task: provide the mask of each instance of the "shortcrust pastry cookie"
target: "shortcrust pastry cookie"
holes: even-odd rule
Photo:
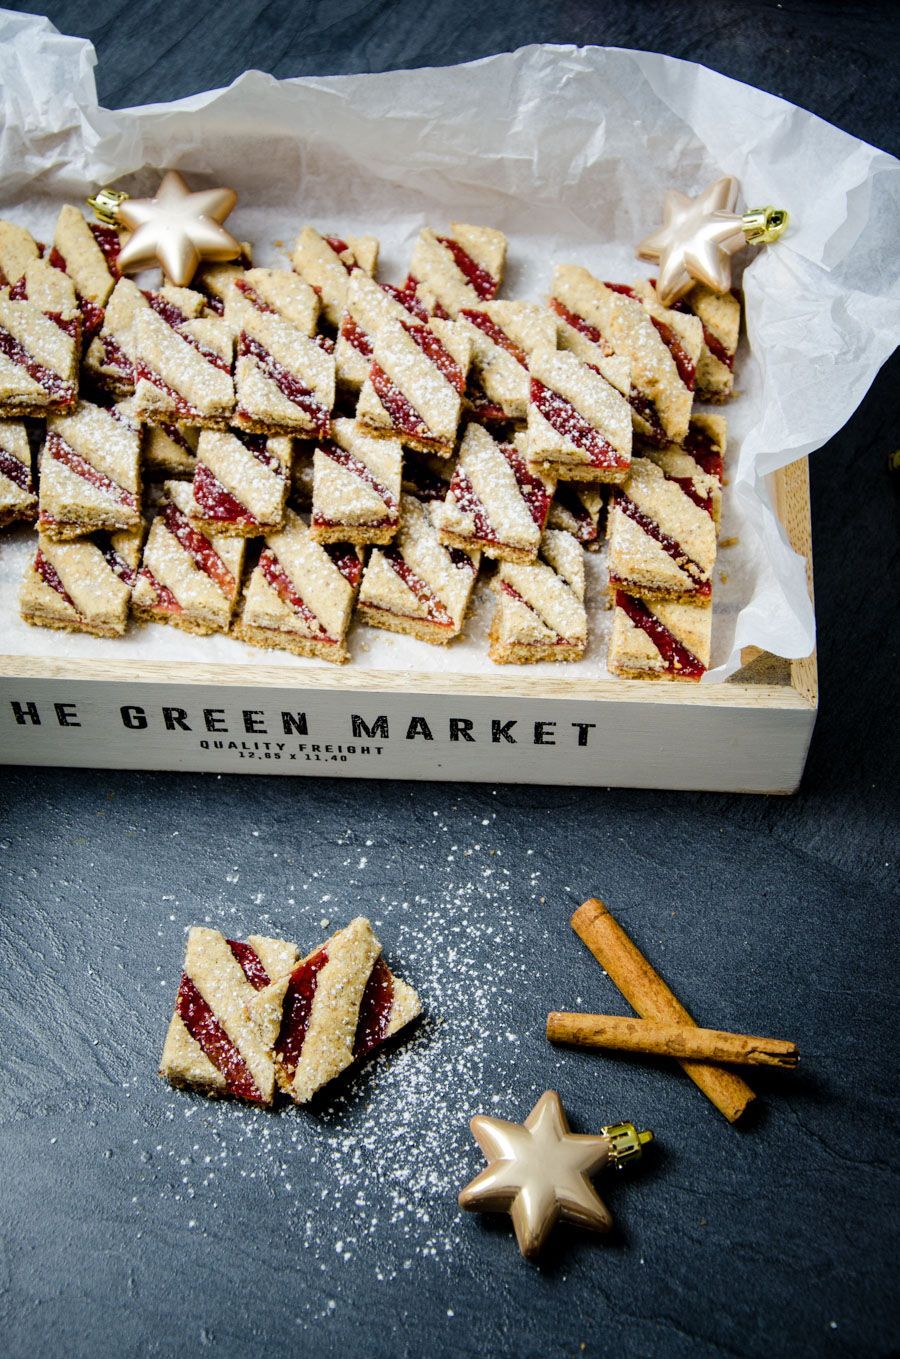
[[[711,576],[716,554],[716,529],[710,508],[699,505],[685,487],[648,458],[634,458],[628,482],[613,491],[608,513],[609,563],[611,589],[619,588],[646,600],[665,599],[686,603],[707,600],[711,593]]]
[[[252,270],[234,284],[224,317],[237,333],[237,357],[235,373],[237,400],[233,424],[257,433],[328,437],[335,398],[335,360],[327,345],[312,337],[318,306],[317,294],[300,277],[272,270]]]
[[[66,275],[39,259],[29,264],[12,289],[0,289],[0,418],[19,418],[23,416],[42,416],[73,409],[78,397],[78,367],[81,343],[81,328],[74,287]]]
[[[149,306],[138,310],[134,319],[135,379],[136,412],[142,423],[174,425],[184,423],[201,428],[223,428],[228,424],[234,408],[235,396],[232,374],[233,333],[222,318],[190,318],[161,292],[147,294]]]
[[[235,431],[202,430],[199,436],[189,515],[193,524],[207,535],[251,537],[277,530],[283,526],[289,485],[292,448],[290,439]]]
[[[539,560],[529,566],[504,561],[492,584],[498,601],[490,632],[489,658],[499,664],[521,664],[545,661],[562,662],[579,660],[583,657],[587,643],[587,620],[585,608],[585,571],[583,550],[571,534],[555,530],[546,530],[541,541]]]
[[[41,248],[28,230],[14,223],[0,219],[0,288],[15,286],[24,275],[29,265],[41,258]]]
[[[697,318],[660,305],[652,288],[645,280],[632,285],[606,284],[606,288],[618,296],[612,311],[609,337],[616,352],[630,360],[635,427],[645,438],[659,442],[680,442],[686,435],[693,403],[697,368],[703,342],[701,325]]]
[[[30,625],[107,637],[122,636],[127,628],[129,607],[141,550],[142,530],[92,536],[65,542],[56,542],[40,534],[35,555],[26,572],[20,595],[21,617]]]
[[[0,528],[15,522],[33,522],[37,515],[38,498],[35,492],[32,471],[32,455],[25,424],[15,421],[0,421]]]
[[[607,665],[612,673],[632,678],[698,681],[709,666],[712,611],[710,606],[659,600],[645,600],[616,589],[613,599],[613,619]]]
[[[359,1059],[365,1057],[415,1019],[421,1012],[421,1001],[413,988],[392,974],[382,955],[381,945],[367,919],[358,917],[297,964],[288,976],[277,981],[251,1001],[251,1010],[260,1034],[271,1040],[277,1085],[297,1103],[302,1105]]]
[[[569,481],[562,481],[557,483],[547,522],[547,527],[568,532],[589,551],[597,551],[600,547],[600,536],[599,523],[604,501],[601,492],[596,485],[583,485]]]
[[[724,417],[711,414],[696,414],[691,417],[688,433],[682,445],[667,444],[661,448],[648,447],[641,453],[658,465],[669,479],[677,481],[692,500],[711,514],[718,527],[721,515],[723,458],[726,442],[726,422]]]
[[[425,505],[411,496],[401,498],[401,523],[394,545],[373,550],[363,577],[357,609],[358,617],[364,622],[382,629],[412,636],[429,643],[446,644],[461,632],[480,562],[480,553],[445,546],[440,541],[434,518],[435,504]]]
[[[533,353],[530,364],[531,378],[527,439],[528,459],[532,465],[554,473],[561,479],[583,482],[619,482],[627,476],[631,460],[632,424],[629,403],[595,366],[586,364],[572,352],[540,348]]]
[[[300,232],[292,256],[293,269],[320,295],[323,317],[333,327],[337,329],[346,306],[349,280],[352,271],[358,267],[371,276],[376,272],[379,244],[376,238],[369,236],[349,236],[345,238],[327,234],[323,235],[307,224]]]
[[[696,393],[699,400],[709,402],[721,402],[727,400],[733,393],[735,356],[739,340],[741,313],[740,300],[731,293],[718,293],[698,283],[693,289],[675,304],[675,310],[691,312],[702,324],[703,344],[697,365],[696,380]]]
[[[413,292],[391,285],[378,283],[363,270],[355,268],[351,274],[347,291],[346,308],[341,317],[335,349],[335,357],[338,383],[352,392],[358,392],[369,373],[373,353],[374,337],[387,321],[396,320],[412,323],[429,321],[429,313],[416,299]]]
[[[454,318],[462,307],[477,307],[495,297],[502,280],[508,240],[502,232],[486,227],[452,223],[448,235],[440,235],[430,228],[422,229],[414,247],[406,286],[431,313],[440,318]]]
[[[121,278],[115,285],[104,312],[102,325],[91,341],[84,356],[85,371],[97,385],[115,396],[126,397],[133,395],[135,387],[136,329],[137,318],[144,311],[152,307],[162,310],[177,324],[204,317],[208,300],[195,290],[167,285],[154,293],[140,289],[130,278]]]
[[[210,1096],[231,1096],[262,1105],[272,1105],[275,1092],[275,1068],[270,1045],[254,1023],[248,1009],[258,993],[276,983],[294,967],[299,952],[293,944],[252,934],[246,942],[227,939],[215,929],[196,927],[189,931],[182,975],[162,1055],[160,1074],[176,1087],[198,1090]]]
[[[205,296],[208,311],[220,316],[224,315],[226,302],[232,284],[248,270],[252,269],[252,245],[247,242],[241,242],[241,256],[232,261],[203,263],[192,279],[191,286]]]
[[[573,352],[586,363],[597,365],[603,358],[611,356],[614,351],[609,335],[616,296],[582,266],[562,264],[554,268],[548,305],[556,324],[558,347]]]
[[[245,539],[205,534],[193,524],[188,516],[192,501],[192,487],[186,482],[170,481],[164,484],[165,498],[150,528],[132,600],[133,614],[146,621],[167,622],[193,633],[204,635],[228,630],[237,599],[245,551]]]
[[[238,639],[260,647],[290,651],[297,655],[312,656],[335,663],[344,663],[349,659],[345,641],[362,572],[362,561],[358,548],[348,543],[316,543],[297,513],[289,510],[283,531],[267,536],[259,561],[250,576],[240,615],[232,631]]]
[[[60,210],[48,259],[50,264],[66,273],[73,282],[81,315],[85,340],[95,334],[102,324],[105,306],[120,276],[117,262],[121,246],[120,233],[114,226],[87,222],[80,211],[72,205],[64,205]]]
[[[353,419],[341,418],[333,421],[332,438],[318,443],[314,456],[314,473],[310,534],[318,542],[347,542],[359,544],[387,544],[395,537],[399,522],[403,449],[398,441],[372,438]]]
[[[425,325],[389,321],[376,336],[370,371],[360,395],[356,416],[362,428],[376,437],[398,439],[408,447],[449,457],[453,452],[462,409],[462,400],[471,354],[471,341],[457,324],[438,320]]]
[[[141,467],[143,482],[167,479],[192,479],[196,468],[199,431],[185,425],[140,425],[136,415],[134,398],[130,397],[117,402],[112,409],[135,429],[139,431],[141,444]]]
[[[468,424],[461,443],[460,454],[445,502],[434,507],[433,515],[442,543],[469,551],[482,551],[489,557],[526,564],[536,560],[554,489],[554,478],[530,471],[524,454],[525,438],[520,434],[514,442],[497,442],[482,425]]]
[[[73,414],[49,418],[40,463],[39,530],[50,539],[64,541],[95,531],[137,530],[141,523],[140,437],[137,429],[113,410],[82,401]]]
[[[459,311],[458,320],[472,340],[472,358],[467,387],[466,400],[476,419],[485,424],[525,423],[529,397],[529,358],[536,348],[554,348],[556,344],[556,329],[553,316],[538,304],[525,301],[493,301],[476,308],[465,307]]]

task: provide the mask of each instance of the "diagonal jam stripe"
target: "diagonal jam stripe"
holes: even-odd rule
[[[76,614],[80,612],[65,587],[56,569],[44,555],[39,547],[35,555],[34,568],[44,582],[61,596],[65,603],[71,607]]]
[[[447,381],[461,395],[465,388],[465,375],[440,340],[436,333],[428,326],[401,322],[403,328],[420,350],[439,371]]]
[[[135,580],[135,572],[112,546],[108,546],[102,550],[102,554],[113,572],[120,579],[129,587],[133,587]]]
[[[389,1024],[393,1005],[394,987],[393,976],[383,958],[379,954],[368,977],[361,1001],[353,1049],[354,1059],[371,1051],[384,1041]]]
[[[265,549],[259,558],[259,567],[266,581],[284,603],[298,613],[309,626],[317,631],[322,641],[332,641],[316,615],[299,593],[281,563],[271,549]]]
[[[604,337],[601,331],[581,317],[567,308],[558,298],[550,297],[548,305],[570,328],[574,329],[598,346],[608,355],[612,353],[612,349]]]
[[[683,547],[673,538],[665,533],[658,524],[617,486],[613,491],[615,502],[621,510],[666,552],[678,566],[694,579],[699,586],[705,582],[705,574],[702,567],[687,555]]]
[[[231,363],[195,337],[187,328],[190,318],[184,315],[179,308],[159,294],[148,290],[144,292],[144,296],[155,313],[160,316],[181,339],[195,350],[207,362],[221,371],[231,373]]]
[[[453,619],[444,604],[433,592],[424,580],[411,570],[397,548],[382,549],[382,556],[415,597],[426,609],[428,621],[441,626],[453,627]]]
[[[461,309],[459,316],[466,319],[474,326],[480,330],[496,345],[512,355],[521,366],[528,368],[527,355],[493,319],[484,312],[476,309]]]
[[[142,566],[138,574],[153,590],[156,597],[154,607],[160,610],[171,613],[183,613],[183,607],[172,591],[158,580],[148,567]]]
[[[138,359],[133,368],[134,379],[136,383],[142,380],[147,382],[154,386],[163,393],[174,408],[181,422],[189,425],[201,423],[204,419],[203,414],[187,400],[184,396],[171,386],[158,374],[147,366],[142,360]]]
[[[346,241],[334,235],[325,235],[323,238],[338,257],[339,261],[348,273],[352,272],[354,265],[348,263],[340,257],[347,253],[352,253]]]
[[[98,338],[103,350],[103,362],[104,366],[114,369],[130,382],[135,380],[135,369],[133,364],[117,341],[108,334],[102,332]]]
[[[183,973],[176,1001],[176,1011],[193,1039],[197,1042],[208,1059],[224,1076],[229,1094],[256,1103],[265,1103],[263,1097],[240,1051],[228,1035],[190,977]]]
[[[29,493],[32,489],[32,480],[30,468],[7,450],[0,445],[0,472],[24,491]]]
[[[398,508],[397,497],[377,479],[364,462],[349,451],[330,441],[323,441],[318,446],[321,452],[357,477],[378,495],[388,510],[392,512]]]
[[[682,382],[690,391],[694,390],[696,378],[696,368],[683,346],[669,326],[651,314],[650,319],[671,354]]]
[[[705,496],[698,491],[691,477],[670,476],[666,473],[666,479],[677,484],[685,495],[696,505],[711,515],[713,514],[713,504],[711,495]]]
[[[427,310],[417,297],[414,290],[410,291],[408,288],[390,284],[378,284],[382,291],[396,301],[406,310],[424,322],[429,321],[429,315]]]
[[[554,495],[555,502],[567,512],[576,522],[575,537],[581,542],[588,542],[595,541],[599,535],[599,528],[592,515],[581,502],[571,483],[563,481],[557,485]]]
[[[46,435],[45,454],[65,466],[115,502],[133,510],[137,510],[137,501],[135,495],[124,488],[93,466],[90,462],[79,454],[55,431],[50,430]]]
[[[395,429],[422,440],[433,440],[434,437],[429,427],[412,404],[387,375],[378,363],[373,363],[369,375],[373,387],[382,405],[388,414]]]
[[[258,954],[251,944],[241,941],[226,939],[227,944],[231,952],[240,966],[247,980],[255,990],[261,990],[270,984],[270,978],[264,965]]]
[[[204,462],[198,462],[193,482],[193,491],[194,499],[202,512],[202,518],[224,523],[256,525],[257,520],[247,507],[224,486]]]
[[[291,1078],[294,1074],[301,1056],[307,1033],[318,982],[318,974],[329,960],[326,949],[321,949],[310,957],[300,962],[292,972],[284,1000],[282,1024],[273,1048],[276,1059]]]
[[[486,508],[476,493],[472,483],[465,471],[458,467],[455,471],[451,485],[451,493],[459,509],[473,518],[475,537],[483,542],[498,543],[500,538],[490,521]]]
[[[476,262],[457,240],[451,237],[438,236],[437,239],[451,255],[456,266],[482,300],[490,300],[495,296],[499,283],[489,272]]]
[[[724,462],[721,451],[707,434],[700,430],[693,423],[689,426],[688,433],[683,442],[683,447],[699,464],[705,473],[714,476],[721,482],[723,476]]]
[[[479,423],[496,425],[501,424],[505,425],[509,423],[510,418],[501,406],[491,401],[484,390],[477,377],[470,377],[466,393],[466,400],[470,409]]]
[[[163,511],[163,520],[166,528],[184,550],[192,559],[197,567],[210,577],[226,596],[231,596],[236,588],[236,581],[209,541],[203,534],[193,527],[187,517],[172,501],[167,501]]]
[[[715,358],[730,370],[734,370],[735,354],[726,349],[721,341],[706,325],[701,322],[704,343]],[[677,310],[685,314],[694,315],[686,301],[683,297],[670,304],[671,309]],[[651,282],[655,288],[657,280],[652,278]]]
[[[349,544],[331,543],[322,545],[338,570],[354,589],[359,583],[362,575],[363,567],[361,560],[353,547]]]
[[[342,317],[340,332],[342,337],[365,358],[371,357],[373,350],[373,345],[370,337],[356,321],[348,311]]]
[[[235,287],[255,309],[263,313],[277,314],[276,309],[264,301],[260,294],[245,280],[239,278],[234,281]]]
[[[83,296],[77,288],[75,290],[76,302],[82,317],[85,338],[89,338],[99,331],[104,320],[105,312],[102,307]],[[49,264],[61,272],[68,274],[68,266],[66,260],[57,247],[53,245],[47,257]],[[57,324],[62,324],[60,319],[54,316]],[[21,296],[27,296],[24,287]],[[63,329],[68,329],[68,325],[62,325]],[[25,283],[23,278],[19,283]]]
[[[542,480],[530,471],[524,458],[512,444],[501,444],[500,450],[514,474],[521,494],[526,503],[535,523],[539,528],[543,528],[549,511],[551,496]]]
[[[568,640],[560,635],[555,629],[551,628],[547,620],[533,604],[528,601],[510,584],[506,580],[501,580],[500,587],[503,593],[517,602],[532,613],[543,625],[553,632],[558,642],[564,643]]]
[[[32,357],[21,343],[4,328],[0,326],[0,354],[27,372],[28,376],[42,388],[54,402],[61,406],[74,405],[76,398],[75,386]]]
[[[649,638],[667,664],[667,669],[672,673],[677,673],[690,678],[699,678],[706,671],[702,662],[679,641],[650,611],[642,601],[617,589],[615,596],[615,605],[623,610],[633,624],[641,629]]]
[[[533,377],[531,383],[531,399],[541,414],[556,431],[586,453],[595,467],[627,467],[629,460],[618,452],[575,408],[569,401]]]
[[[283,395],[307,415],[320,435],[327,438],[331,428],[330,413],[306,386],[253,337],[242,331],[239,338],[238,347],[238,356],[249,356],[255,360],[267,378],[276,385]]]

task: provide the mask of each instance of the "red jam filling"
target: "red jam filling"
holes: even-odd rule
[[[511,339],[503,329],[484,312],[476,309],[462,309],[459,314],[482,332],[496,345],[512,355],[518,363],[527,369],[528,361],[525,351]]]
[[[614,488],[613,494],[618,507],[667,553],[675,563],[692,578],[696,585],[702,585],[705,574],[702,567],[687,555],[682,545],[664,532],[659,525],[619,488]]]
[[[129,588],[133,587],[135,579],[135,572],[114,548],[108,546],[100,550],[114,574],[126,584]]]
[[[639,300],[635,291],[630,285],[628,285],[606,281],[605,285],[609,290],[629,297],[635,300]]]
[[[117,503],[133,510],[137,510],[137,501],[135,495],[119,485],[96,468],[67,444],[56,431],[48,431],[46,439],[45,451],[47,455],[59,462]]]
[[[735,355],[728,350],[714,333],[703,324],[702,327],[704,344],[715,357],[732,372],[734,367]],[[686,314],[696,315],[683,297],[670,305],[673,309],[678,310]]]
[[[226,596],[230,597],[236,592],[236,581],[207,538],[192,525],[185,514],[170,500],[163,509],[163,521],[166,528],[190,557],[198,568],[210,577]]]
[[[367,980],[361,1001],[352,1055],[357,1058],[371,1051],[385,1040],[393,1005],[393,977],[383,958],[379,955]]]
[[[326,949],[321,949],[314,954],[299,963],[291,975],[285,996],[281,1029],[274,1045],[274,1051],[277,1059],[289,1076],[293,1077],[302,1055],[318,981],[318,974],[329,960]]]
[[[101,334],[99,340],[103,348],[104,354],[103,362],[106,367],[114,369],[130,382],[134,382],[135,374],[133,365],[119,344],[109,334]]]
[[[173,593],[155,577],[148,567],[142,566],[138,576],[145,581],[153,590],[155,594],[155,606],[158,610],[174,614],[183,613],[183,608]]]
[[[373,362],[369,377],[378,398],[388,415],[394,429],[423,441],[436,442],[428,426],[413,405],[387,375],[380,365]]]
[[[510,418],[501,406],[491,401],[476,378],[470,378],[466,393],[466,400],[470,409],[480,423],[488,425],[504,425],[509,423]]]
[[[477,575],[477,566],[469,554],[461,549],[454,547],[447,548],[453,566],[457,569],[465,570],[473,575]]]
[[[194,498],[204,519],[225,523],[256,525],[258,521],[250,512],[215,476],[206,464],[198,461],[193,483]]]
[[[317,433],[326,438],[330,432],[331,424],[330,413],[305,385],[256,340],[245,332],[241,332],[238,345],[239,354],[252,356],[266,377],[277,386],[283,395],[306,415]]]
[[[557,298],[551,297],[549,301],[549,307],[571,328],[577,331],[593,343],[602,348],[605,354],[610,354],[612,350],[604,338],[600,330],[578,315],[570,310]]]
[[[536,609],[510,584],[506,580],[501,580],[500,585],[501,591],[506,595],[522,605],[539,619],[546,627],[546,620],[542,618]],[[573,645],[568,639],[557,633],[554,640],[554,645]]]
[[[414,596],[418,602],[424,606],[427,620],[436,625],[444,627],[454,627],[454,621],[446,607],[425,582],[413,572],[401,555],[398,549],[389,547],[382,550],[384,559]]]
[[[256,1103],[263,1103],[264,1099],[242,1055],[223,1028],[191,979],[183,973],[176,1001],[176,1010],[188,1031],[210,1061],[224,1077],[229,1094]]]
[[[255,309],[263,313],[277,314],[275,308],[268,304],[252,286],[243,279],[238,278],[234,282],[235,287]]]
[[[550,425],[563,437],[585,452],[594,466],[606,468],[628,466],[628,461],[567,400],[533,377],[531,383],[531,400]]]
[[[342,318],[340,331],[342,338],[348,342],[352,347],[364,357],[369,358],[373,352],[372,340],[347,311]]]
[[[413,275],[409,273],[403,287],[403,292],[414,299],[426,314],[427,320],[427,308],[418,300],[418,290],[421,282]],[[432,314],[436,319],[448,320],[452,319],[449,314],[439,301],[435,298],[432,308]]]
[[[377,479],[364,462],[350,452],[330,441],[322,441],[318,446],[322,453],[350,472],[371,489],[381,499],[388,510],[392,513],[398,509],[398,502],[394,494]]]
[[[118,232],[114,227],[97,223],[90,223],[90,229],[97,243],[103,254],[111,276],[116,280],[121,276],[118,266],[118,260],[121,248],[121,242]]]
[[[669,350],[675,363],[680,379],[690,392],[694,390],[696,378],[696,367],[672,329],[666,324],[653,316],[649,317],[663,342]]]
[[[721,483],[723,473],[723,459],[720,447],[713,442],[711,438],[691,423],[683,443],[683,447],[698,463],[706,474],[715,476]]]
[[[261,990],[270,984],[270,978],[257,952],[249,943],[227,939],[228,947],[241,968],[247,980],[255,990]]]
[[[391,284],[380,284],[381,290],[388,296],[400,304],[404,309],[425,323],[429,320],[429,315],[427,310],[417,297],[414,289],[406,287],[401,288]]]
[[[141,359],[135,363],[133,371],[135,382],[146,381],[155,387],[165,395],[169,403],[184,424],[193,424],[203,420],[203,414],[190,403],[186,398],[167,383],[163,378],[148,367]]]
[[[668,439],[660,421],[656,408],[652,400],[632,385],[627,399],[632,409],[639,418],[648,427],[649,433],[642,431],[642,436],[646,441],[658,446],[666,444]]]
[[[285,605],[294,610],[313,631],[321,635],[321,640],[330,640],[316,615],[305,602],[282,565],[271,549],[264,549],[259,560],[259,567],[265,580]]]
[[[456,266],[482,300],[490,300],[495,296],[499,282],[464,249],[454,238],[438,236],[437,240],[450,252]]]
[[[667,480],[675,482],[692,502],[712,516],[713,512],[713,506],[712,497],[708,495],[704,496],[697,488],[691,477],[685,477],[667,476]]]
[[[402,323],[404,329],[422,352],[458,393],[462,394],[465,388],[465,374],[444,346],[434,331],[427,326],[423,325]]]
[[[29,377],[41,387],[57,407],[66,407],[74,404],[76,399],[76,390],[74,386],[32,357],[20,342],[0,326],[0,353],[12,362],[26,371]]]
[[[22,490],[29,493],[32,489],[32,481],[30,467],[23,463],[0,445],[0,472],[17,485]]]
[[[495,544],[500,542],[500,538],[491,524],[483,503],[476,494],[470,479],[464,471],[458,467],[453,476],[450,492],[458,507],[463,513],[472,516],[475,537],[480,541]]]
[[[330,557],[337,569],[354,589],[359,585],[364,567],[357,553],[351,545],[340,543],[322,544],[326,552]]]
[[[168,438],[175,444],[192,457],[194,457],[196,451],[190,444],[185,436],[176,425],[165,424],[160,427]]]
[[[704,665],[652,614],[643,601],[618,590],[615,596],[615,605],[624,611],[633,624],[641,629],[650,639],[665,662],[667,671],[691,679],[699,679],[705,671]]]
[[[514,474],[520,491],[538,528],[543,529],[549,510],[551,496],[542,480],[530,471],[525,460],[513,444],[500,445],[500,450]]]
[[[65,587],[56,569],[44,555],[39,547],[35,555],[34,568],[43,581],[60,595],[67,605],[72,608],[75,613],[79,612],[74,602]]]
[[[231,362],[197,339],[187,327],[188,319],[175,305],[157,293],[145,290],[144,295],[150,306],[175,332],[182,340],[196,350],[209,364],[223,372],[231,373]]]
[[[342,239],[333,235],[325,235],[323,238],[339,258],[345,254],[350,254],[352,259],[352,253],[347,243]],[[348,273],[353,266],[352,262],[348,264],[342,257],[340,261]]]

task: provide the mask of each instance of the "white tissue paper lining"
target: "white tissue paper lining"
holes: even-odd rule
[[[692,195],[724,173],[738,177],[746,204],[774,203],[791,211],[791,228],[776,246],[747,254],[743,278],[747,332],[736,363],[736,398],[725,409],[729,426],[722,536],[736,543],[720,551],[714,583],[713,655],[707,682],[723,681],[739,667],[741,648],[752,645],[784,657],[804,657],[813,649],[815,627],[803,560],[792,551],[771,504],[769,475],[822,445],[847,421],[900,337],[900,260],[896,232],[900,183],[899,162],[791,104],[691,63],[654,54],[616,49],[533,46],[457,67],[279,81],[252,70],[228,88],[168,103],[110,112],[97,104],[92,45],[58,33],[47,19],[0,10],[0,213],[49,240],[58,208],[107,183],[151,195],[164,168],[178,168],[194,187],[227,183],[240,195],[228,229],[253,244],[255,264],[284,265],[299,227],[307,222],[341,233],[368,232],[382,240],[380,278],[402,281],[419,227],[459,219],[501,228],[511,239],[503,296],[545,298],[554,263],[577,262],[604,278],[628,282],[648,270],[634,258],[634,244],[660,221],[663,192],[672,185]],[[264,654],[223,636],[199,638],[159,625],[134,626],[118,641],[32,629],[17,617],[18,586],[33,548],[33,532],[5,533],[0,550],[0,630],[5,654],[258,664]],[[491,595],[481,586],[464,637],[445,650],[354,624],[350,644],[353,663],[374,670],[497,673],[485,654]],[[565,673],[606,678],[605,554],[588,554],[590,644],[586,658]],[[322,663],[269,651],[265,663],[294,669]]]

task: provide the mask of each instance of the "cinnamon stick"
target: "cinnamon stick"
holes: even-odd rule
[[[793,1070],[797,1065],[799,1054],[795,1044],[787,1040],[747,1035],[655,1020],[568,1012],[552,1012],[547,1018],[547,1036],[551,1041],[589,1047],[722,1063],[772,1066]]]
[[[601,901],[589,898],[572,916],[571,925],[623,995],[641,1017],[696,1028],[695,1022]],[[740,1077],[724,1068],[690,1058],[679,1058],[682,1069],[730,1122],[735,1122],[755,1098],[754,1092]]]

